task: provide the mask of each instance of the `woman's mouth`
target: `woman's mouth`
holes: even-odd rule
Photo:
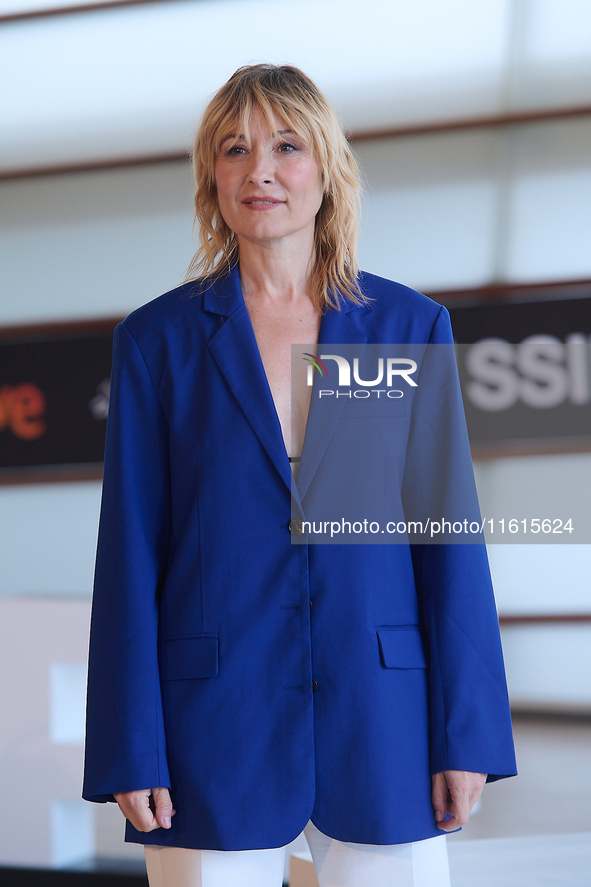
[[[268,209],[281,204],[284,202],[270,198],[247,198],[242,201],[243,205],[255,209]]]

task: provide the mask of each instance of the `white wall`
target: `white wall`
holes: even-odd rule
[[[588,210],[591,193],[591,119],[515,127],[508,132],[484,131],[362,142],[354,146],[366,180],[359,257],[364,268],[424,290],[483,285],[493,279],[521,281],[591,278],[591,215]],[[187,163],[172,163],[125,169],[0,182],[0,262],[3,297],[0,303],[0,324],[67,318],[121,315],[179,283],[196,245],[191,238],[192,210],[192,177]]]
[[[354,146],[367,178],[360,252],[363,266],[421,289],[448,289],[483,285],[493,280],[521,282],[591,278],[591,215],[588,210],[591,193],[591,118],[516,127],[505,130],[485,130],[359,143]]]
[[[180,283],[196,246],[191,239],[192,215],[192,176],[188,165],[178,164],[0,182],[0,203],[3,208],[0,224],[0,272],[4,297],[0,302],[0,323],[7,324],[42,320],[122,315]]]
[[[591,713],[591,623],[505,625],[501,630],[511,704],[515,710],[541,710]],[[497,541],[487,546],[498,610],[504,616],[579,614],[591,614],[591,544],[569,544],[566,535],[540,538],[539,544],[504,544]],[[589,539],[589,513],[588,492],[591,488],[591,453],[576,453],[563,455],[520,457],[479,462],[475,467],[482,513],[484,517],[494,515],[498,535],[499,518],[504,517],[506,527],[511,518],[525,515],[573,522],[575,529],[582,525],[586,527],[585,539]]]
[[[240,65],[262,60],[294,62],[310,73],[328,94],[350,128],[356,129],[552,105],[588,103],[591,72],[591,6],[584,0],[423,0],[386,3],[376,0],[300,0],[295,15],[293,7],[270,0],[173,0],[161,3],[4,24],[0,30],[0,104],[3,133],[0,166],[10,168],[95,157],[123,155],[184,148],[189,144],[195,121],[208,96]],[[22,0],[4,0],[0,12],[33,5]]]
[[[513,709],[523,711],[542,711],[589,714],[591,710],[591,693],[588,676],[591,672],[591,625],[587,623],[553,625],[505,626],[502,631],[502,637],[509,692]]]
[[[1,550],[0,597],[9,597],[18,595],[89,596],[92,589],[94,560],[100,503],[101,482],[64,483],[0,487],[0,528]]]
[[[446,0],[417,0],[393,3],[371,0],[299,0],[297,7],[272,0],[203,0],[170,2],[8,24],[0,30],[0,80],[8,90],[0,102],[4,119],[0,164],[8,168],[71,159],[184,148],[188,145],[196,118],[207,98],[238,66],[256,61],[288,61],[304,68],[326,91],[350,126],[366,128],[384,123],[462,115],[498,108],[504,101],[504,63],[509,52],[512,8],[509,0]]]

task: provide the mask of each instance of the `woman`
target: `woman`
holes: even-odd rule
[[[430,472],[438,471],[449,490],[463,484],[470,464],[456,375],[434,368],[425,346],[449,347],[452,340],[446,309],[404,287],[357,271],[355,254],[358,170],[334,114],[314,84],[298,68],[258,64],[238,70],[210,102],[197,135],[194,152],[201,245],[191,268],[195,279],[132,313],[116,330],[90,650],[85,798],[101,802],[116,799],[128,821],[126,840],[144,843],[151,885],[220,887],[233,881],[263,887],[281,884],[284,846],[305,830],[321,884],[442,886],[448,883],[444,833],[464,825],[485,781],[515,773],[510,722],[492,589],[483,545],[417,545],[333,544],[306,526],[338,488],[387,489],[386,504],[399,516],[412,505]],[[292,383],[290,369],[347,360],[335,345],[362,347],[409,342],[422,349],[414,361],[420,390],[435,390],[435,398],[424,406],[402,389],[403,403],[338,399],[342,390]],[[347,445],[361,436],[365,457],[349,459]],[[370,472],[357,482],[362,461]],[[300,470],[294,483],[289,461]]]

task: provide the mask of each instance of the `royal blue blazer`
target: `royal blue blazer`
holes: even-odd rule
[[[306,535],[293,537],[289,521],[315,514],[332,479],[329,453],[351,437],[363,407],[341,403],[317,436],[311,433],[312,403],[297,485],[293,485],[282,433],[235,269],[212,284],[187,283],[133,312],[116,327],[90,646],[84,798],[99,802],[113,800],[113,793],[169,786],[176,811],[171,829],[140,833],[127,823],[127,841],[202,849],[237,850],[283,846],[297,837],[310,818],[322,832],[341,841],[380,844],[408,842],[439,835],[431,803],[431,774],[448,769],[486,772],[492,780],[516,773],[511,727],[497,619],[485,549],[483,544],[316,544]],[[431,471],[473,487],[470,457],[456,371],[442,382],[434,407],[427,412],[412,408],[370,418],[377,430],[395,421],[394,437],[379,432],[365,467],[385,488],[395,514],[401,513]],[[403,286],[363,272],[359,284],[371,301],[362,307],[349,303],[322,316],[319,344],[452,343],[447,309]]]

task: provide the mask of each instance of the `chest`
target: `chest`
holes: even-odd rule
[[[273,313],[248,306],[250,318],[276,411],[280,422],[286,449],[289,455],[300,455],[304,437],[311,393],[307,383],[307,364],[299,353],[314,349],[317,342],[321,316],[314,310]],[[303,346],[298,349],[292,349],[295,345]]]

